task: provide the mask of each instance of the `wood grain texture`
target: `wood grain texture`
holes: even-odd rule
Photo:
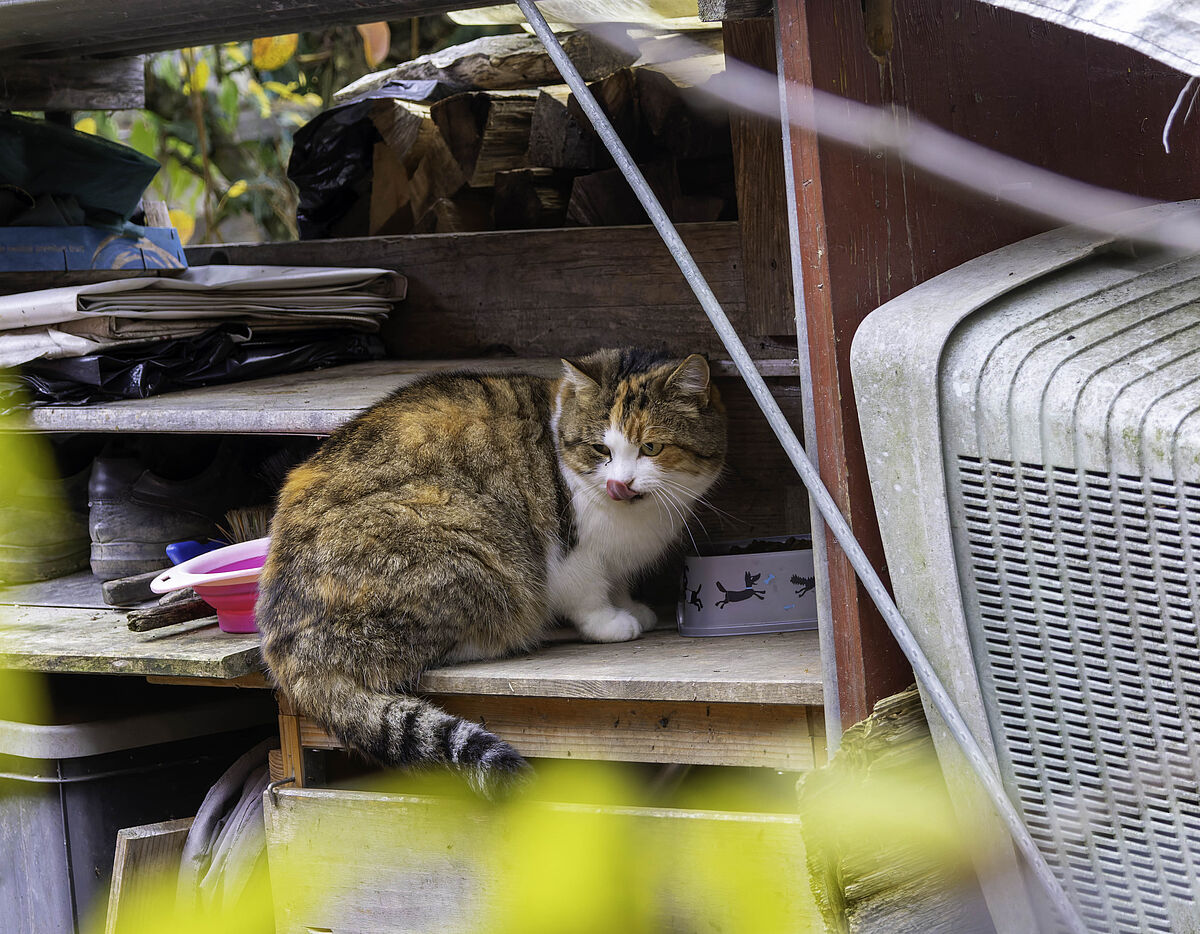
[[[70,407],[40,407],[27,412],[24,427],[45,431],[116,431],[139,432],[289,434],[326,435],[385,395],[425,375],[464,369],[497,374],[526,372],[549,377],[561,374],[560,359],[499,357],[486,359],[382,360],[181,391],[139,400],[129,400]],[[796,372],[793,359],[763,360],[759,371],[766,377],[792,376]],[[715,361],[712,370],[718,377],[734,369],[728,361]]]
[[[921,934],[932,931],[952,931],[956,934],[995,934],[978,885],[970,870],[969,846],[947,793],[916,687],[879,701],[870,717],[848,730],[828,766],[804,776],[799,785],[799,803],[809,845],[808,862],[810,883],[826,921],[826,929],[851,934]],[[863,844],[861,831],[848,831],[842,813],[848,800],[891,794],[913,786],[926,790],[921,811],[929,834],[944,833],[947,840],[959,840],[958,847],[930,847],[895,838],[886,846]]]
[[[185,818],[118,830],[117,835],[113,874],[109,897],[105,928],[105,934],[122,934],[152,930],[163,921],[164,893],[168,888],[173,901],[174,885],[188,832],[194,818]]]
[[[500,660],[459,664],[426,672],[420,683],[421,691],[432,693],[482,694],[627,700],[664,700],[712,703],[731,702],[796,705],[821,704],[821,678],[815,631],[717,638],[685,638],[670,630],[656,630],[628,643],[592,644],[570,641],[550,644],[533,653]]]
[[[698,11],[700,20],[704,22],[723,22],[762,19],[770,19],[774,11],[774,0],[699,0]]]
[[[512,744],[525,756],[589,760],[763,767],[791,771],[812,770],[824,756],[824,750],[817,751],[809,717],[810,707],[753,704],[598,700],[563,698],[515,698],[492,695],[428,695],[429,700],[449,712],[476,722]],[[309,719],[301,720],[300,744],[307,748],[341,748],[341,743]]]
[[[745,326],[752,334],[791,335],[796,334],[796,310],[793,294],[781,131],[778,119],[770,120],[735,110],[730,116],[730,122],[745,289]],[[723,27],[725,57],[774,74],[776,60],[773,23],[768,19],[729,21]]]
[[[778,931],[819,931],[820,916],[803,881],[805,854],[798,821],[786,815],[526,802],[516,809],[482,811],[447,799],[362,792],[283,788],[276,806],[266,808],[268,854],[273,877],[289,879],[287,896],[275,898],[277,934],[304,934],[326,930],[346,934],[376,934],[380,931],[433,932],[490,930],[502,915],[512,924],[524,909],[511,901],[516,875],[537,866],[573,866],[611,858],[618,861],[612,876],[583,880],[588,900],[598,897],[594,886],[620,883],[612,898],[646,900],[650,916],[644,931],[721,933],[745,931],[745,910],[779,905]],[[711,864],[728,865],[729,854],[736,854],[738,873],[711,872]],[[569,882],[557,895],[573,903]]]
[[[194,264],[217,262],[299,265],[360,265],[402,270],[408,281],[408,297],[386,325],[383,335],[391,356],[413,358],[481,356],[501,347],[521,356],[559,356],[585,353],[613,344],[660,347],[679,353],[704,352],[723,357],[720,342],[659,236],[651,227],[487,232],[455,235],[407,236],[252,245],[189,247],[188,258]],[[735,221],[680,226],[681,234],[725,310],[738,322],[746,307],[739,230]],[[742,330],[751,356],[769,358],[794,357],[795,342],[779,342]]]
[[[0,666],[13,669],[67,673],[91,673],[236,678],[262,668],[257,635],[225,633],[219,630],[213,617],[139,634],[129,631],[124,612],[53,607],[0,607]]]
[[[110,59],[83,59],[19,60],[5,56],[0,61],[0,110],[58,111],[139,109],[145,106],[144,62],[141,56]]]
[[[283,778],[292,777],[296,787],[305,787],[306,781],[301,724],[301,718],[293,713],[287,703],[281,701],[279,719],[280,747],[280,765]]]

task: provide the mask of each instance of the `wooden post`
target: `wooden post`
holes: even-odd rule
[[[276,696],[279,707],[279,725],[281,748],[281,778],[294,777],[296,787],[304,787],[305,782],[303,746],[301,739],[301,717],[297,715],[290,701],[282,691],[277,691]]]
[[[729,117],[742,248],[742,267],[746,290],[745,333],[778,336],[796,334],[795,308],[791,277],[782,146],[778,122],[735,110]],[[724,22],[723,32],[726,57],[769,72],[775,72],[775,47],[773,22],[767,18]]]
[[[873,105],[895,106],[989,147],[1083,180],[1155,198],[1190,198],[1200,177],[1200,132],[1192,125],[1167,155],[1156,141],[1162,122],[1145,116],[1168,113],[1184,80],[1180,74],[1128,49],[984,4],[963,5],[952,0],[917,0],[895,7],[892,51],[877,62],[868,48],[862,6],[857,0],[780,0],[777,5],[784,75],[789,81]],[[858,325],[873,309],[917,284],[973,258],[1054,225],[1021,216],[994,201],[946,189],[887,152],[858,152],[819,139],[797,127],[791,139],[820,474],[878,570],[886,570],[862,449],[849,365],[850,346]],[[912,680],[908,665],[837,545],[829,539],[829,576],[842,723],[848,725],[865,718],[874,702],[901,689]]]

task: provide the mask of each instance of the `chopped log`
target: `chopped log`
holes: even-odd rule
[[[439,199],[454,197],[467,183],[459,165],[432,119],[429,107],[400,101],[385,101],[372,110],[372,119],[391,155],[375,168],[372,183],[371,224],[387,224],[378,231],[397,234],[411,232],[414,223]],[[407,227],[402,202],[401,188],[407,188]],[[391,222],[385,218],[388,203],[392,205]],[[383,188],[376,196],[376,188]]]
[[[430,118],[429,107],[399,100],[379,100],[371,110],[371,119],[383,140],[391,149],[396,158],[402,160],[407,159],[413,147],[418,141],[422,125]]]
[[[662,72],[647,68],[640,68],[635,71],[638,105],[644,131],[657,148],[678,158],[703,158],[731,152],[728,111],[702,105],[694,93],[688,93]]]
[[[485,37],[423,56],[388,70],[366,76],[334,94],[334,101],[340,101],[381,87],[390,81],[413,80],[435,80],[459,91],[528,88],[561,83],[562,79],[538,38],[523,34],[507,34]],[[614,48],[587,32],[567,32],[558,36],[568,55],[586,80],[596,80],[632,64],[637,55]]]
[[[527,164],[531,121],[538,94],[530,91],[479,91],[459,94],[438,102],[431,107],[431,115],[471,187],[487,187],[493,184],[496,172],[523,167]]]
[[[648,217],[620,171],[615,168],[576,178],[573,184],[567,212],[567,222],[583,226],[616,226],[648,223]],[[652,190],[670,214],[672,204],[680,194],[674,162],[668,161],[639,166]]]
[[[803,824],[811,887],[829,930],[846,934],[924,934],[945,931],[957,934],[992,934],[994,930],[971,866],[969,853],[946,790],[916,687],[879,701],[869,718],[845,731],[840,747],[826,766],[806,775],[799,784],[799,809]],[[897,818],[894,838],[872,818],[857,812],[864,807],[873,813],[889,808],[894,800],[896,814],[906,805],[914,809],[913,816]],[[963,841],[957,854],[947,841]],[[911,800],[914,789],[920,789],[919,801]],[[944,845],[930,846],[935,838]]]
[[[496,173],[493,212],[496,229],[531,229],[561,227],[565,221],[567,202],[564,192],[566,185],[553,170],[545,168],[529,168]]]
[[[145,106],[143,56],[113,59],[56,59],[47,61],[12,59],[0,60],[0,110],[66,111],[139,109]]]
[[[774,0],[698,0],[699,19],[704,22],[715,22],[751,19],[770,19],[774,13]]]
[[[646,140],[642,131],[637,96],[636,79],[632,70],[623,69],[589,86],[599,105],[635,159],[647,157]],[[612,160],[576,99],[572,94],[567,103],[568,112],[582,127],[584,131],[593,141],[593,147],[597,157],[596,165],[613,165]]]
[[[599,159],[596,138],[586,119],[575,115],[567,107],[568,95],[558,96],[543,88],[536,101],[531,121],[528,155],[530,165],[560,169],[591,170],[596,169]]]
[[[380,142],[374,146],[369,225],[368,231],[370,236],[407,233],[411,230],[414,222],[411,200],[411,186],[408,174],[403,162],[386,142]]]
[[[467,191],[453,199],[444,198],[436,200],[414,225],[413,233],[421,234],[436,233],[453,233],[491,230],[491,211],[487,198],[480,193]]]

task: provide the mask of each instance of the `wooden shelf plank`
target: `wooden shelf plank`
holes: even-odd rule
[[[383,20],[401,20],[488,5],[487,0],[297,0],[282,4],[274,0],[184,0],[168,5],[142,0],[107,0],[98,4],[89,0],[30,0],[0,3],[0,51],[9,57],[63,57],[69,55],[99,56],[116,53],[133,54],[251,39],[258,36],[277,35]]]
[[[453,665],[427,672],[419,685],[424,692],[439,694],[744,704],[820,705],[822,696],[817,634],[812,632],[702,639],[681,637],[673,629],[659,629],[633,642],[598,645],[578,642],[567,629],[553,632],[547,645],[537,651],[506,659]],[[31,605],[27,601],[48,585],[0,590],[0,666],[45,672],[130,674],[230,680],[261,670],[258,635],[220,632],[212,617],[147,633],[129,632],[124,612],[100,607],[87,586],[98,592],[98,583],[86,573],[61,580],[59,606]]]
[[[227,679],[245,675],[262,667],[257,636],[229,634],[219,630],[213,617],[145,633],[129,632],[124,613],[113,610],[82,610],[69,607],[0,607],[0,665],[9,668],[44,672],[149,675],[173,675]]]
[[[44,406],[30,410],[24,419],[13,420],[13,427],[49,431],[93,431],[326,435],[387,394],[427,374],[468,368],[491,373],[529,372],[554,377],[562,370],[557,358],[492,358],[469,360],[382,360],[163,394],[148,398],[78,406]],[[763,360],[756,363],[764,376],[775,377],[796,374],[795,360]],[[712,368],[718,376],[736,374],[732,363],[716,361]]]
[[[467,663],[429,671],[421,680],[422,690],[434,693],[507,695],[624,700],[658,700],[799,705],[822,703],[822,687],[816,632],[803,632],[717,638],[685,638],[673,631],[659,629],[633,642],[596,645],[577,642],[554,643],[527,655],[494,661]]]
[[[707,765],[764,767],[790,771],[810,771],[824,756],[824,735],[814,732],[814,723],[823,724],[822,709],[808,706],[667,701],[609,700],[484,695],[442,694],[429,697],[439,708],[478,723],[515,746],[526,757],[635,762],[665,762]],[[340,749],[342,744],[309,718],[299,718],[299,745],[305,748]]]

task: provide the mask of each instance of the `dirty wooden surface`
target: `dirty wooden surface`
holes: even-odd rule
[[[786,815],[628,807],[525,803],[515,814],[500,810],[480,812],[440,798],[284,787],[266,811],[268,853],[272,874],[291,880],[286,896],[274,900],[278,934],[336,931],[340,934],[373,934],[381,930],[416,932],[473,931],[496,928],[502,915],[514,931],[527,908],[513,901],[511,878],[534,867],[572,866],[609,855],[595,852],[598,845],[618,846],[630,859],[626,882],[649,899],[646,930],[726,932],[746,931],[747,915],[771,918],[771,931],[820,931],[820,917],[804,882],[804,845],[797,820]],[[531,858],[528,839],[530,825],[547,830]],[[737,872],[719,872],[734,859]]]
[[[466,663],[429,671],[421,680],[421,690],[436,693],[486,694],[605,699],[632,699],[779,704],[821,704],[822,690],[816,631],[717,638],[686,638],[670,630],[656,630],[627,643],[589,644],[571,641],[548,645],[534,653],[496,661]]]
[[[761,767],[791,771],[807,771],[822,763],[825,757],[822,712],[818,707],[753,704],[646,701],[601,701],[589,699],[441,694],[428,697],[442,709],[478,723],[515,746],[524,756],[587,760]],[[307,748],[341,748],[341,744],[311,720],[301,718],[299,744]]]
[[[128,631],[126,613],[103,605],[98,582],[87,572],[53,581],[0,590],[0,665],[7,668],[49,672],[206,677],[222,679],[239,677],[262,668],[257,635],[231,634],[219,631],[214,616],[141,634]]]
[[[718,638],[684,638],[671,629],[658,629],[633,642],[597,645],[579,642],[569,630],[555,630],[542,650],[501,660],[465,663],[431,670],[421,679],[421,691],[432,693],[759,704],[820,705],[822,693],[816,632],[803,632]],[[259,635],[220,632],[212,617],[141,633],[129,632],[125,612],[103,606],[97,581],[87,572],[54,581],[0,590],[0,663],[6,667],[44,671],[235,679],[260,670]]]

